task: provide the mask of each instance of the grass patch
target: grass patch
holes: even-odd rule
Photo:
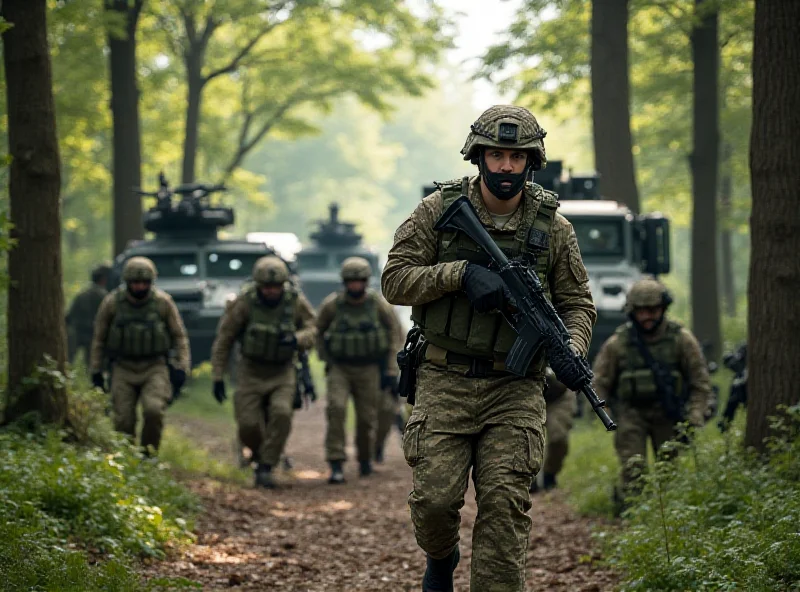
[[[159,459],[182,475],[202,475],[218,480],[246,485],[250,483],[252,476],[251,471],[239,467],[234,461],[234,451],[232,445],[230,458],[227,462],[213,457],[209,451],[201,447],[198,442],[182,434],[178,429],[167,426],[159,455]],[[231,443],[235,433],[231,432]]]
[[[603,535],[608,561],[627,576],[621,590],[746,590],[755,592],[800,590],[800,413],[800,408],[794,407],[778,425],[779,436],[771,440],[769,457],[760,457],[741,448],[741,416],[724,438],[718,435],[702,437],[687,447],[674,463],[658,462],[643,479],[644,491],[625,515],[624,529]]]
[[[591,412],[591,417],[579,420],[570,434],[570,450],[563,469],[559,476],[559,483],[567,492],[569,502],[579,513],[587,515],[608,516],[613,515],[613,507],[611,499],[612,492],[619,470],[619,465],[613,444],[614,438],[613,434],[606,431],[599,420]]]

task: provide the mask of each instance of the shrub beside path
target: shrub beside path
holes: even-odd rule
[[[406,500],[411,481],[410,469],[405,465],[396,430],[391,436],[385,464],[377,466],[377,475],[360,480],[354,461],[346,464],[346,485],[327,486],[327,468],[322,456],[325,428],[324,403],[317,403],[311,410],[297,412],[288,452],[294,463],[294,470],[278,474],[285,487],[275,491],[263,491],[204,478],[192,478],[186,483],[200,498],[205,507],[196,524],[197,541],[174,558],[149,565],[147,576],[182,576],[202,584],[204,590],[289,590],[301,592],[367,590],[387,592],[418,591],[425,561],[414,540]],[[617,580],[613,572],[598,565],[599,553],[590,533],[594,522],[575,515],[558,493],[535,497],[531,513],[533,524],[527,562],[528,576],[527,589],[566,592],[601,592],[613,590]],[[199,419],[173,416],[168,420],[214,455],[234,462],[232,434]],[[468,591],[471,533],[476,511],[471,490],[462,513],[462,559],[456,573],[456,591]]]

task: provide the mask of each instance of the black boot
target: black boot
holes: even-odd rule
[[[259,463],[255,471],[255,487],[265,488],[266,489],[275,489],[277,486],[272,473],[272,469],[271,465]]]
[[[366,477],[370,476],[373,472],[372,466],[370,461],[359,461],[359,471],[361,477]]]
[[[543,486],[546,491],[550,490],[556,487],[557,485],[556,479],[556,475],[547,473],[544,473],[543,478]]]
[[[330,484],[343,484],[345,480],[343,472],[342,461],[330,461],[329,464],[331,469],[331,473],[328,482]]]
[[[384,449],[382,445],[378,446],[376,446],[375,455],[375,462],[381,465],[384,461]]]
[[[458,547],[443,559],[434,559],[427,555],[427,565],[422,584],[422,592],[453,592],[454,588],[453,577],[453,573],[460,559],[460,553]]]

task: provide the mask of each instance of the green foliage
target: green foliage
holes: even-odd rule
[[[610,563],[627,576],[622,590],[730,590],[771,591],[800,589],[800,539],[797,532],[800,512],[800,408],[794,407],[775,423],[777,436],[770,440],[768,458],[760,457],[739,447],[741,419],[724,438],[710,432],[685,449],[676,462],[658,462],[644,478],[644,492],[625,515],[626,521],[623,530],[603,535]]]

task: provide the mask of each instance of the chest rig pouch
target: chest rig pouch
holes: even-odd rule
[[[114,358],[126,358],[133,359],[166,356],[171,346],[171,337],[164,319],[164,315],[159,308],[159,300],[153,295],[142,305],[137,306],[130,302],[123,288],[116,293],[116,312],[109,328],[106,346],[110,356]]]
[[[336,304],[336,314],[325,337],[327,351],[335,361],[354,364],[370,364],[385,360],[389,350],[389,332],[379,318],[377,296],[373,293],[368,293],[366,300],[360,304],[353,304],[347,301],[343,294],[339,295]]]
[[[632,339],[630,332],[635,330],[630,321],[617,330],[625,345],[625,354],[620,361],[621,366],[617,382],[617,397],[633,406],[650,406],[654,404],[673,404],[674,402],[664,402],[662,393],[652,369]],[[659,366],[660,382],[669,381],[670,397],[682,397],[684,382],[680,367],[679,337],[680,325],[667,321],[667,327],[662,337],[654,342],[648,342],[646,346],[653,360]]]
[[[518,336],[498,311],[484,314],[474,311],[464,291],[456,291],[425,305],[412,307],[412,319],[420,326],[427,341],[456,354],[502,362]],[[554,196],[533,183],[526,183],[521,203],[522,219],[515,230],[499,230],[493,227],[487,229],[491,237],[509,258],[521,260],[536,271],[549,298],[549,283],[546,278],[550,270],[550,239],[558,203]],[[437,263],[463,260],[490,268],[491,258],[463,232],[440,232],[437,248]],[[469,177],[460,181],[438,184],[443,198],[443,211],[469,189]],[[531,371],[541,371],[541,362],[531,364]]]
[[[249,319],[240,339],[242,355],[252,360],[273,363],[280,363],[287,362],[293,359],[295,348],[292,340],[286,338],[293,336],[296,330],[294,315],[297,293],[289,289],[285,290],[279,303],[273,307],[269,307],[263,304],[258,297],[255,285],[248,287],[245,294],[250,306]]]

